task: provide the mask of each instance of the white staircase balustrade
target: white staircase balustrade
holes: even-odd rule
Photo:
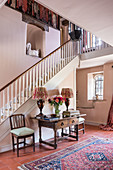
[[[99,43],[99,39],[90,33],[85,31],[81,31],[85,33],[82,36],[82,40],[76,41],[72,41],[70,40],[65,43],[51,53],[47,56],[31,67],[19,76],[13,80],[1,89],[0,90],[0,123],[1,123],[8,117],[12,114],[30,98],[31,98],[33,91],[36,87],[43,86],[54,76],[70,62],[78,55],[96,50],[99,50],[110,46],[104,42],[102,40],[100,44]],[[87,35],[87,42],[84,37],[86,37]]]
[[[77,42],[68,41],[60,47],[58,48],[49,55],[44,58],[37,63],[19,76],[13,80],[0,90],[0,123],[1,123],[8,117],[12,114],[30,98],[35,87],[42,86],[47,82],[73,59],[76,57],[76,46]]]

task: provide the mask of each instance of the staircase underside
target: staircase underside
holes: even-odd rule
[[[84,0],[86,1],[80,0],[79,1],[77,0],[68,1],[62,0],[63,1],[57,0],[49,0],[47,1],[43,0],[39,0],[38,2],[44,5],[50,9],[51,9],[57,13],[61,16],[84,29],[87,30],[93,34],[100,38],[107,43],[113,46],[113,37],[112,39],[113,31],[113,9],[112,10],[113,5],[113,1],[112,0],[106,1],[108,0],[101,1],[95,0],[89,1],[91,0]]]

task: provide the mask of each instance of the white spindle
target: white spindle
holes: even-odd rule
[[[58,63],[58,72],[60,69],[60,57],[59,52],[61,50],[59,50],[57,51],[56,52],[56,53],[58,60],[57,59]],[[55,57],[55,56],[54,55],[54,57]]]
[[[13,90],[13,86],[14,84],[12,82],[11,87],[11,110],[13,114],[14,105],[14,101]],[[20,92],[19,93],[20,95]]]
[[[58,53],[54,52],[54,57],[55,61],[54,59],[55,63],[55,75],[57,72],[57,54]]]
[[[49,56],[48,59],[48,72],[47,70],[48,77],[48,81],[49,79]]]
[[[44,59],[42,62],[42,87],[44,84]]]
[[[4,120],[6,116],[5,113],[5,90],[3,90],[3,120]]]
[[[1,102],[1,91],[0,93],[0,124],[2,121],[1,119],[2,113],[1,114],[2,110],[1,107],[2,109]]]
[[[65,66],[66,54],[65,52],[66,48],[65,50],[66,43],[64,46],[64,66]]]
[[[41,62],[39,65],[39,86],[41,86]]]
[[[33,91],[35,88],[35,66],[33,69]]]
[[[70,51],[69,49],[70,53],[69,51],[70,60],[71,62],[71,42],[68,43],[70,44],[69,47]]]
[[[17,101],[18,103],[17,98],[17,79],[15,82],[15,111],[17,108]]]
[[[64,61],[64,47],[62,45],[62,67],[63,69]]]
[[[50,70],[50,79],[52,76],[52,57],[53,55],[51,53],[50,58],[50,66],[49,64]]]
[[[28,98],[28,72],[27,70],[26,77],[26,101]]]
[[[30,71],[30,76],[29,89],[29,96],[31,96],[32,86],[32,82],[33,84],[32,79],[32,68]]]
[[[19,79],[19,96],[18,94],[19,100],[19,107],[21,104],[21,76]]]
[[[38,65],[37,63],[36,70],[36,87],[38,87]]]
[[[55,65],[54,60],[55,62],[54,58],[55,60],[55,53],[53,53],[53,55],[52,66],[53,70],[52,68],[53,72],[52,70],[52,76],[54,76],[54,72],[55,66],[54,68]]]
[[[9,100],[9,85],[7,88],[7,112],[8,110],[7,117],[9,114],[10,103]]]
[[[71,48],[70,46],[71,50],[71,61],[73,59],[72,50],[72,40],[70,44],[71,44]]]
[[[47,74],[46,69],[47,71],[46,65],[47,59],[43,60],[45,61],[44,65],[45,63],[44,68],[44,80],[46,84],[46,76]]]
[[[25,100],[25,92],[24,94],[25,90],[25,73],[23,76],[23,104]]]
[[[67,44],[68,54],[68,64],[69,62],[69,43]]]

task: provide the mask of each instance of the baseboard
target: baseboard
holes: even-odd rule
[[[85,124],[89,125],[98,126],[101,124],[106,125],[106,123],[100,122],[87,121],[85,119]]]
[[[6,145],[0,146],[0,153],[5,152],[11,150],[12,150],[12,148],[11,144]]]

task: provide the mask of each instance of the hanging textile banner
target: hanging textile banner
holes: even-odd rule
[[[104,130],[109,131],[113,130],[113,98],[112,96],[112,100],[109,112],[107,121],[107,125],[100,125],[100,128]]]

